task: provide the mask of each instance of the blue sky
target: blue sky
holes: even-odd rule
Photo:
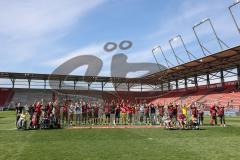
[[[168,40],[179,34],[181,34],[190,52],[201,58],[202,54],[192,30],[192,26],[207,17],[211,19],[219,37],[231,47],[238,45],[240,41],[240,37],[229,14],[228,8],[235,0],[120,0],[50,0],[43,0],[39,1],[31,0],[26,0],[22,1],[16,0],[0,0],[0,57],[1,61],[0,65],[1,71],[21,72],[50,73],[61,64],[69,59],[79,55],[95,55],[102,59],[104,63],[100,76],[110,76],[111,71],[110,69],[111,59],[114,54],[121,53],[125,53],[128,57],[128,63],[155,62],[151,52],[152,48],[157,45],[161,45],[169,60],[176,65],[176,63],[169,45]],[[199,35],[203,41],[208,41],[207,47],[213,52],[219,51],[219,47],[213,39],[211,29],[207,25],[199,28]],[[103,47],[108,41],[119,43],[123,40],[132,40],[133,46],[131,49],[123,51],[117,50],[111,53],[104,52]],[[181,50],[181,46],[176,42],[176,47],[177,54],[185,60],[187,56]],[[85,66],[75,70],[72,74],[84,75]],[[159,62],[166,65],[161,56],[157,55]],[[131,73],[135,76],[138,74]]]

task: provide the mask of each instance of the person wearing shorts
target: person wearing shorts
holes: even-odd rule
[[[81,117],[82,107],[77,103],[75,103],[75,107],[76,119],[76,124],[80,125],[81,121]]]
[[[144,118],[144,108],[145,108],[143,103],[141,103],[139,109],[140,119],[140,123],[143,124]]]
[[[104,110],[103,105],[102,103],[98,102],[98,104],[97,104],[99,108],[99,114],[98,112],[99,118],[99,124],[102,125],[103,125],[104,114]]]
[[[217,115],[216,117],[217,111],[215,105],[211,105],[210,108],[210,117],[211,115],[210,125],[217,125]]]
[[[75,111],[74,105],[71,103],[68,109],[69,117],[69,125],[72,125],[73,123],[74,109]]]
[[[149,124],[149,106],[146,104],[144,108],[145,124]]]
[[[159,109],[159,121],[160,125],[163,125],[163,121],[164,111],[164,105],[161,105],[161,103],[158,109]]]
[[[110,122],[110,106],[108,102],[106,102],[104,107],[105,117],[105,124],[108,124],[109,126]]]
[[[119,104],[117,104],[115,111],[115,122],[118,126],[120,122],[120,115],[121,109]]]
[[[171,120],[173,120],[173,111],[174,111],[172,103],[171,102],[168,106],[168,113],[170,117]]]
[[[93,123],[93,107],[94,107],[89,101],[87,104],[87,114],[88,124],[92,125]]]
[[[221,105],[218,107],[218,116],[220,120],[220,125],[225,127],[225,111],[224,113],[225,107]]]
[[[198,107],[198,123],[199,125],[203,125],[204,115],[204,107],[201,103]]]
[[[65,121],[68,122],[68,106],[66,102],[65,103],[63,106],[63,111],[62,122],[64,125]]]
[[[130,104],[127,110],[129,111],[127,111],[128,113],[128,122],[131,126],[133,122],[133,106],[131,105]]]
[[[123,103],[121,107],[121,111],[122,123],[123,125],[127,125],[126,117],[127,115],[127,104],[125,103]]]
[[[116,107],[114,101],[112,101],[110,105],[110,122],[113,124],[111,125],[115,125],[115,111]]]
[[[85,125],[87,121],[87,106],[85,102],[83,100],[82,109],[82,121]]]
[[[151,118],[150,119],[151,125],[155,125],[156,123],[156,109],[154,105],[152,103],[150,106],[150,110]]]
[[[97,104],[95,102],[94,109],[94,124],[97,125],[98,124],[99,116],[98,118],[99,114],[98,116],[99,110],[99,108]]]

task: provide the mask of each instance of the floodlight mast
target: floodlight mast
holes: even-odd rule
[[[158,60],[157,62],[157,59],[154,52],[158,49],[158,46],[157,46],[153,48],[152,51],[153,56],[156,62],[159,69],[160,72],[161,70]]]
[[[233,13],[232,8],[235,7],[235,6],[240,4],[240,1],[238,0],[235,2],[235,3],[228,7],[232,18],[233,18],[234,23],[239,33],[240,33],[240,28],[235,17]]]
[[[156,46],[152,49],[152,53],[157,64],[158,63],[159,64],[155,55],[155,51],[158,50],[160,50],[162,55],[163,55],[163,56],[168,68],[170,68],[169,62],[173,67],[174,65],[170,62],[168,61],[163,51],[161,46],[159,45],[157,46]],[[159,67],[160,67],[160,66],[159,65]]]
[[[197,34],[196,29],[198,27],[203,24],[208,22],[209,23],[212,30],[216,39],[217,40],[221,50],[223,50],[223,48],[222,44],[228,48],[230,47],[224,43],[218,36],[214,27],[210,19],[211,18],[206,18],[204,19],[200,22],[199,23],[194,25],[193,28],[193,30],[199,44],[204,55],[205,56],[207,56],[205,52],[204,51],[205,49],[208,53],[212,54],[211,53],[208,49],[207,51],[207,48],[203,46]]]
[[[180,60],[183,64],[184,62],[184,61],[176,55],[176,53],[174,49],[173,48],[172,44],[171,43],[172,41],[176,41],[177,40],[176,36],[175,38],[169,40],[169,43],[172,50],[175,58],[179,66],[180,64]]]
[[[177,36],[171,39],[170,42],[170,43],[175,41],[180,40],[180,41],[182,44],[186,53],[187,53],[189,60],[189,61],[193,60],[191,58],[191,55],[194,59],[198,59],[190,52],[189,52],[184,41],[183,40],[182,36],[181,35],[177,35]],[[174,49],[174,47],[171,48]]]
[[[194,32],[194,34],[202,51],[205,57],[206,56],[207,56],[204,50],[203,45],[202,45],[200,40],[198,36],[195,28],[201,24],[199,23],[197,24],[195,24],[192,28]]]

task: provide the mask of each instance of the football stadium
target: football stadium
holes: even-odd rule
[[[100,159],[110,160],[115,159],[125,160],[136,159],[148,160],[171,159],[206,159],[213,160],[240,159],[240,152],[240,46],[240,1],[213,0],[193,1],[187,0],[153,1],[141,0],[123,1],[93,0],[88,2],[83,0],[57,1],[14,1],[0,1],[0,57],[1,61],[0,84],[0,160],[55,159],[87,159],[91,160]]]

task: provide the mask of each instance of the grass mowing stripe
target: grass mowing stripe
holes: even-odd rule
[[[213,127],[207,126],[202,128],[204,129],[199,131],[171,130],[166,130],[159,128],[154,128],[146,129],[140,128],[128,129],[76,129],[72,130],[68,129],[52,130],[38,130],[28,131],[6,130],[0,130],[0,159],[6,159],[10,160],[15,159],[26,160],[39,159],[37,160],[62,159],[76,160],[83,159],[96,160],[100,159],[111,160],[115,159],[124,160],[128,159],[135,160],[140,160],[179,159],[204,159],[208,160],[235,159],[239,159],[240,155],[240,140],[239,136],[240,130],[240,117],[227,117],[226,120],[230,127]],[[9,129],[14,128],[15,116],[13,112],[0,112],[0,129]],[[205,124],[209,122],[209,118],[205,118]]]

